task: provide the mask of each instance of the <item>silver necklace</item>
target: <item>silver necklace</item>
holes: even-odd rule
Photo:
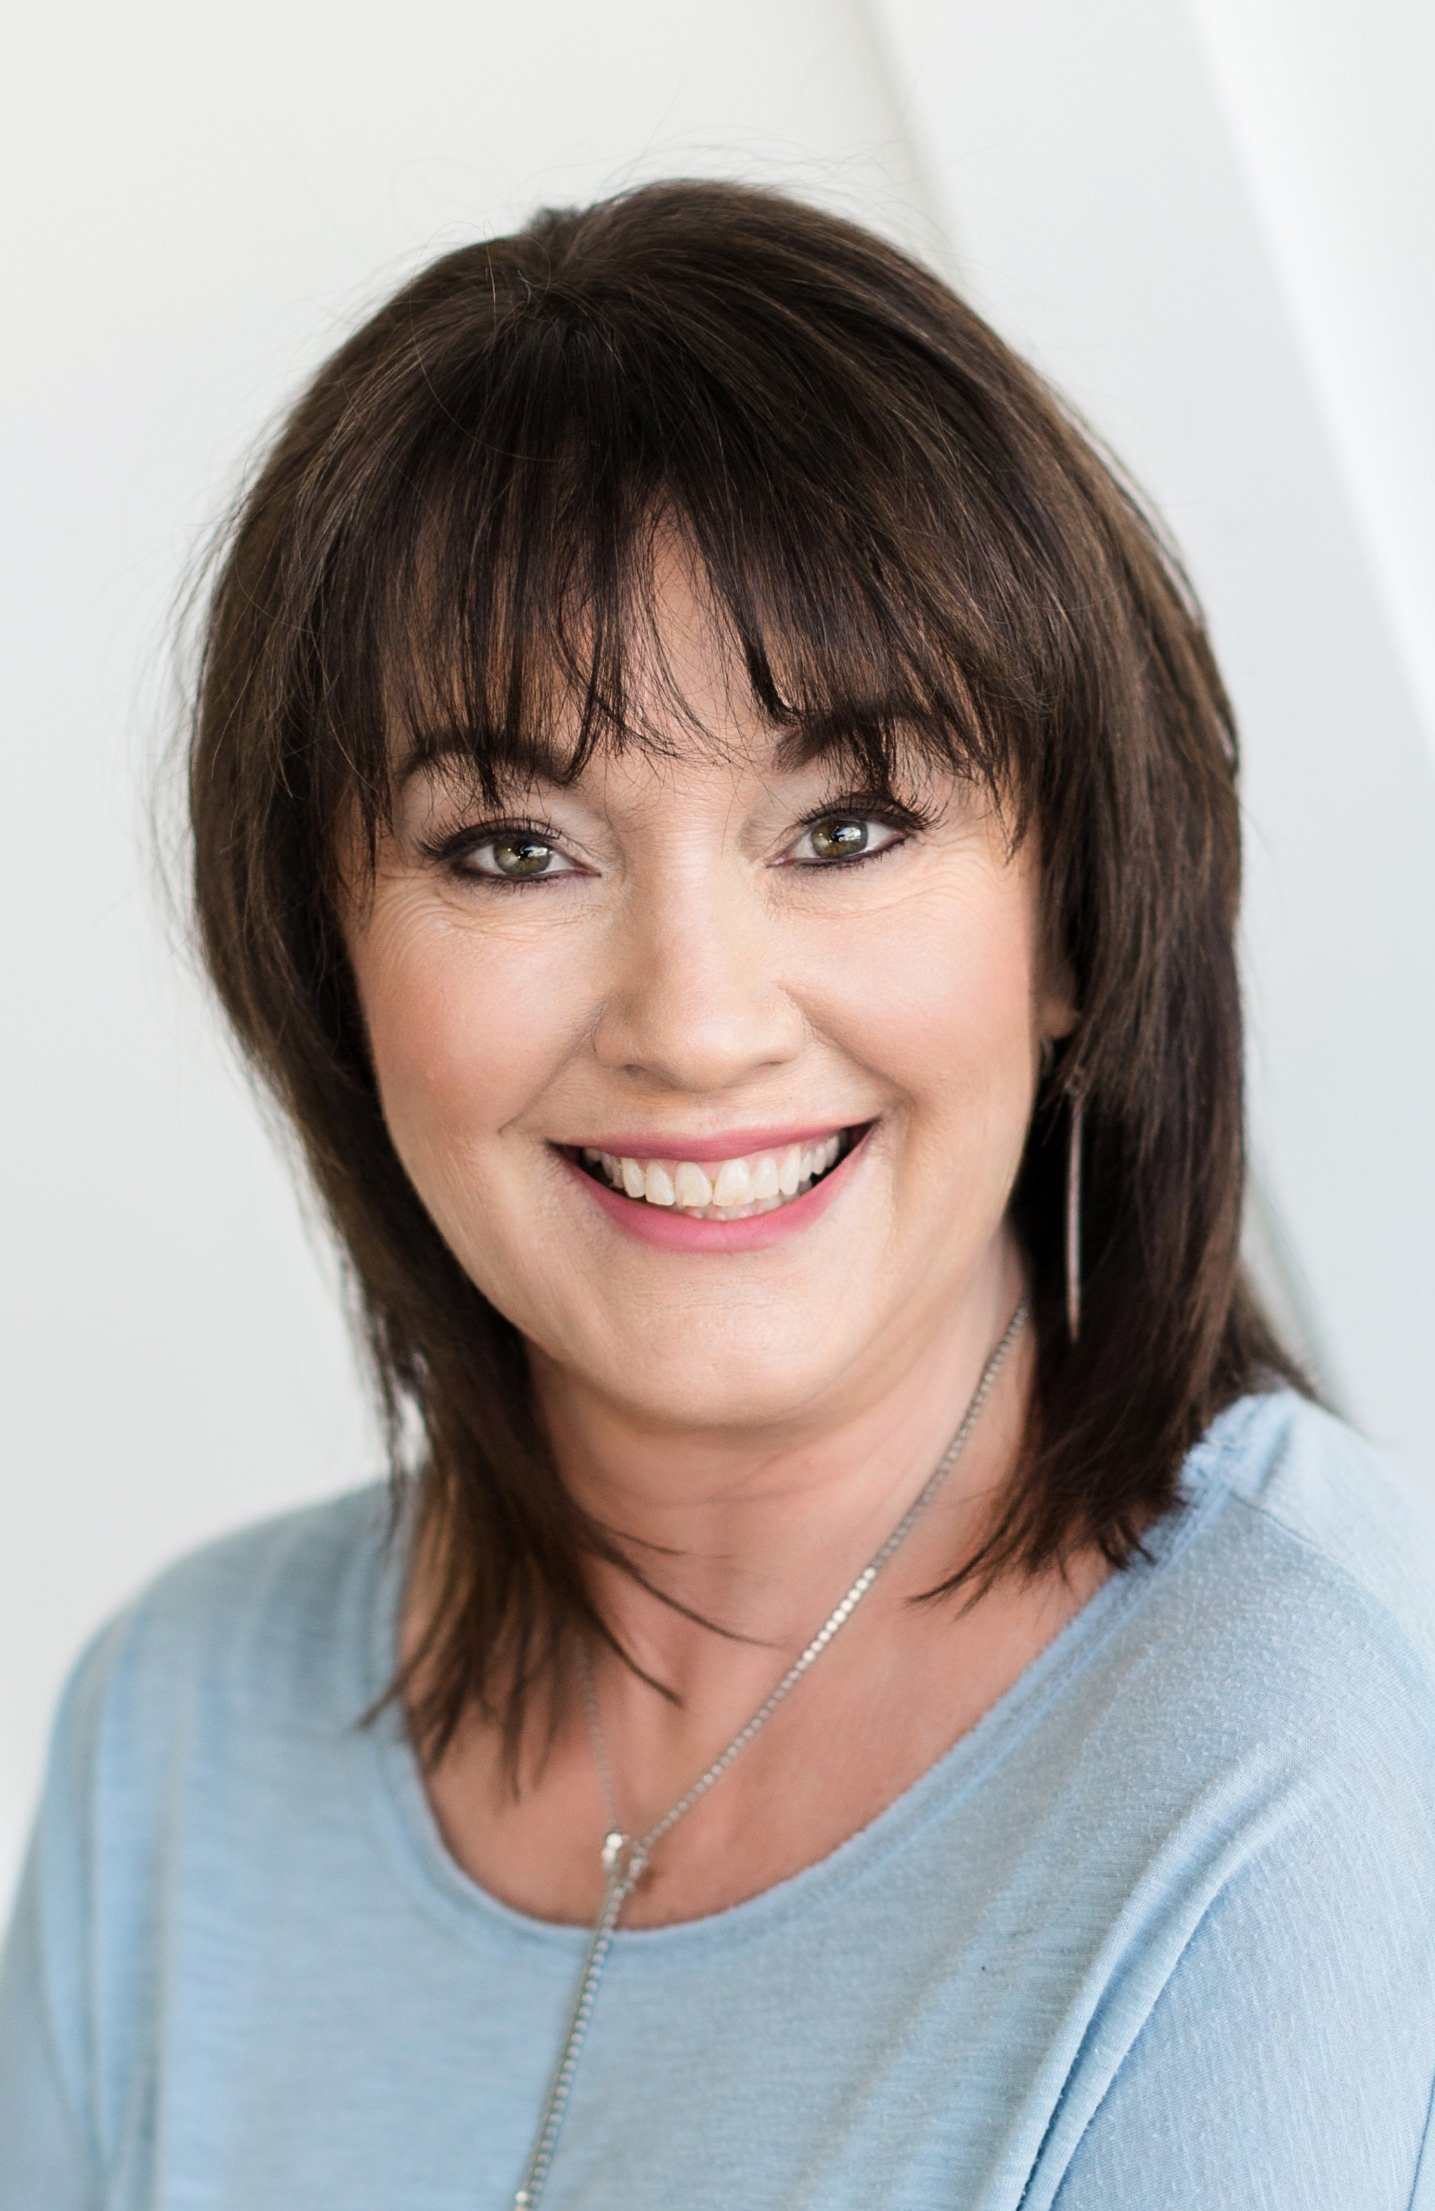
[[[612,1939],[624,1906],[642,1879],[654,1849],[730,1767],[846,1624],[887,1563],[917,1525],[958,1460],[997,1377],[1028,1315],[1023,1297],[984,1368],[958,1430],[925,1486],[792,1665],[723,1751],[673,1805],[639,1837],[623,1831],[586,1643],[579,1647],[580,1680],[586,1719],[610,1823],[600,1850],[605,1892],[581,1969],[562,2044],[523,2179],[513,2199],[512,2211],[535,2211],[545,2187]]]

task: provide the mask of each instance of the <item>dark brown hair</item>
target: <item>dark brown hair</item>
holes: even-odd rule
[[[623,666],[650,608],[653,529],[675,521],[698,556],[763,716],[811,747],[849,747],[879,784],[912,740],[989,785],[1018,837],[1036,824],[1050,928],[1074,970],[1081,1024],[1041,1087],[1012,1204],[1031,1270],[1037,1361],[1027,1444],[991,1537],[946,1587],[976,1590],[1093,1542],[1124,1566],[1148,1517],[1178,1505],[1181,1458],[1225,1403],[1294,1370],[1255,1307],[1239,1271],[1243,1152],[1241,1019],[1235,953],[1240,843],[1231,714],[1190,589],[1129,492],[1041,381],[936,277],[862,229],[764,190],[679,181],[646,187],[447,255],[406,285],[327,362],[293,410],[239,507],[210,600],[194,726],[190,781],[198,926],[210,973],[242,1043],[291,1118],[350,1266],[393,1439],[418,1414],[420,1520],[442,1563],[415,1732],[435,1756],[469,1707],[498,1715],[514,1745],[528,1688],[554,1678],[569,1629],[592,1618],[584,1554],[613,1546],[568,1500],[536,1418],[522,1340],[466,1276],[427,1215],[388,1141],[337,919],[336,840],[356,805],[372,846],[391,804],[395,722],[406,748],[459,744],[488,788],[499,764],[557,750],[573,770],[600,744],[660,741],[631,720]],[[1083,1325],[1074,1345],[1065,1330],[1062,1197],[1072,1104],[1084,1100]]]

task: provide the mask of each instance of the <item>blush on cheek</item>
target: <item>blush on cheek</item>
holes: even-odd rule
[[[365,1016],[381,1102],[392,1141],[418,1193],[451,1245],[470,1263],[467,1247],[490,1213],[511,1163],[503,1135],[542,1099],[583,1031],[579,1008],[564,1000],[563,983],[572,997],[574,975],[551,975],[551,948],[505,941],[486,930],[439,925],[406,909],[385,916],[354,949],[355,976]]]
[[[935,1233],[943,1220],[963,1225],[958,1244],[993,1233],[1001,1220],[1025,1144],[1032,1094],[1036,918],[1034,884],[1024,868],[994,864],[974,869],[957,896],[895,904],[847,942],[841,964],[827,970],[825,1028],[844,1052],[878,1076],[903,1118],[906,1202],[917,1207]]]
[[[356,975],[382,1095],[397,1109],[405,1099],[426,1118],[500,1126],[532,1091],[545,1057],[541,1025],[534,1017],[543,995],[475,935],[420,928],[375,932],[375,942],[356,963]]]
[[[948,915],[945,928],[875,932],[850,945],[831,986],[832,1026],[850,1051],[917,1093],[954,1086],[980,1093],[1003,1088],[1008,1069],[1019,1074],[1023,1088],[1031,1065],[1033,1008],[1032,944],[1025,898],[1008,895],[991,911]]]

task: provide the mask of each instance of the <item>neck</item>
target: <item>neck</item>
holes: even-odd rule
[[[581,1506],[619,1538],[641,1572],[676,1605],[656,1597],[615,1566],[595,1566],[595,1594],[606,1619],[637,1664],[687,1701],[701,1701],[708,1676],[767,1678],[775,1651],[794,1654],[912,1501],[944,1453],[1022,1293],[1022,1268],[1014,1244],[1000,1241],[956,1309],[869,1372],[850,1378],[840,1397],[761,1428],[709,1429],[656,1428],[563,1371],[538,1361],[534,1373],[544,1417],[565,1480]],[[929,1512],[886,1576],[895,1593],[912,1593],[949,1573],[977,1534],[1013,1461],[1030,1383],[1030,1343],[1025,1333],[1014,1349],[972,1435]]]

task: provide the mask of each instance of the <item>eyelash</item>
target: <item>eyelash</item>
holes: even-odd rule
[[[444,837],[420,840],[420,849],[425,859],[448,870],[466,882],[481,881],[486,887],[521,893],[560,878],[546,877],[514,878],[463,867],[462,862],[473,853],[504,838],[529,838],[561,850],[561,837],[551,826],[535,819],[503,819],[467,826]],[[819,822],[845,816],[877,821],[903,833],[877,849],[835,860],[788,863],[811,873],[851,869],[880,859],[904,846],[910,836],[929,828],[936,815],[915,804],[901,804],[851,797],[817,807],[795,825],[794,843]]]

